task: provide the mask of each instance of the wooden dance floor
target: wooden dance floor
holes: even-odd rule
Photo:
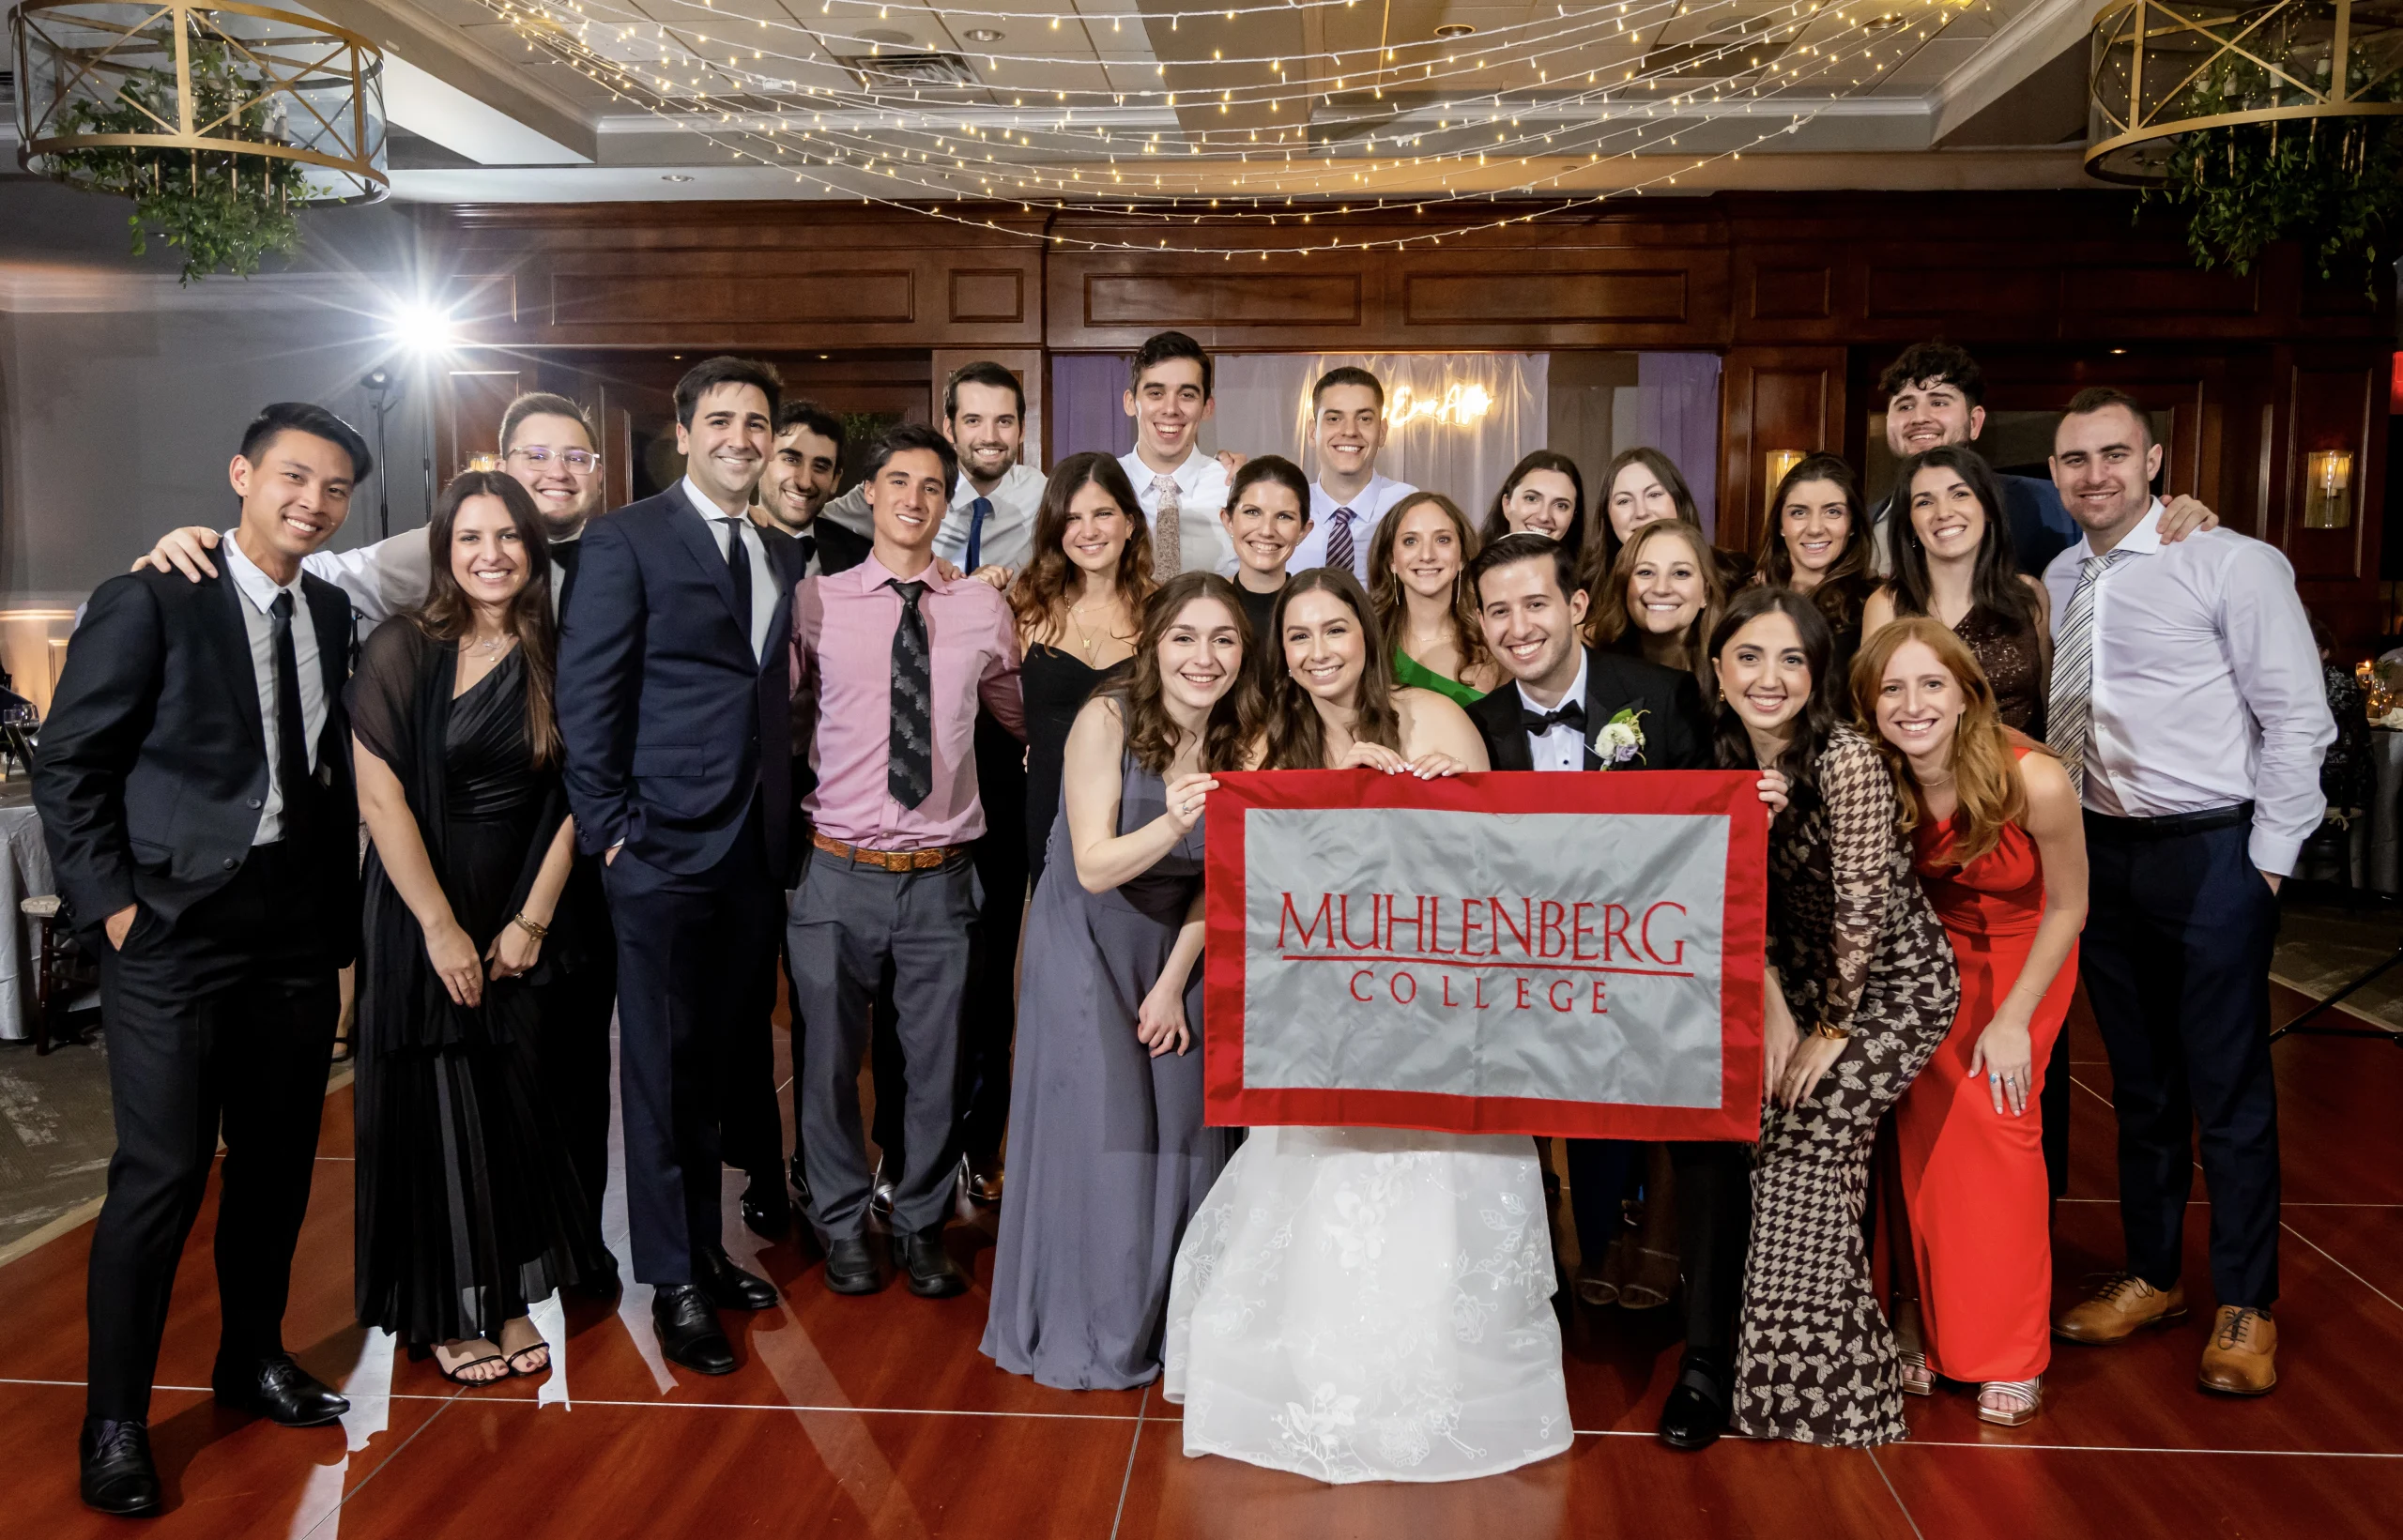
[[[2380,1043],[2312,1039],[2277,1046],[2286,1175],[2281,1387],[2258,1403],[2206,1396],[2193,1381],[2211,1311],[2199,1185],[2188,1238],[2189,1321],[2112,1349],[2058,1347],[2043,1418],[2017,1431],[1982,1426],[1965,1390],[1910,1404],[1911,1441],[1870,1453],[1726,1441],[1700,1456],[1666,1451],[1650,1431],[1676,1370],[1669,1316],[1581,1311],[1569,1341],[1569,1387],[1579,1436],[1569,1455],[1505,1477],[1455,1486],[1336,1487],[1181,1452],[1178,1415],[1153,1392],[1062,1394],[1003,1373],[977,1353],[992,1258],[989,1220],[952,1235],[980,1287],[957,1301],[921,1302],[897,1285],[864,1301],[824,1291],[814,1249],[790,1242],[762,1247],[740,1224],[728,1174],[728,1245],[787,1290],[787,1308],[728,1320],[742,1365],[724,1380],[669,1372],[656,1351],[642,1288],[610,1309],[571,1309],[550,1377],[461,1392],[352,1323],[351,1097],[333,1094],[284,1335],[303,1363],[353,1398],[344,1427],[294,1432],[217,1410],[205,1391],[217,1332],[208,1210],[193,1234],[179,1277],[151,1421],[170,1511],[143,1532],[156,1536],[478,1537],[896,1536],[1148,1540],[1152,1537],[1686,1536],[1925,1540],[2392,1535],[2403,1530],[2403,1055]],[[133,1530],[84,1511],[76,1497],[75,1434],[84,1406],[85,1226],[0,1269],[0,1534],[55,1540]],[[2079,1008],[2072,1197],[2058,1210],[2056,1287],[2065,1294],[2118,1258],[2107,1066]],[[623,1257],[623,1203],[612,1189],[610,1227]],[[2278,990],[2281,1020],[2304,1002]]]

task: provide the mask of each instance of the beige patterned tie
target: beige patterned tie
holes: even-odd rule
[[[1179,542],[1180,512],[1180,493],[1178,484],[1171,476],[1156,475],[1151,485],[1156,498],[1156,511],[1154,515],[1152,531],[1156,580],[1165,583],[1182,571]]]
[[[2097,592],[2105,573],[2128,553],[2123,547],[2102,557],[2089,556],[2081,560],[2079,580],[2056,634],[2047,714],[2047,742],[2081,796],[2091,727],[2091,694],[2096,648],[2095,614]]]

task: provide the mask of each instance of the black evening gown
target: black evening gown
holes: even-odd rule
[[[1123,676],[1131,666],[1131,657],[1096,671],[1072,653],[1042,643],[1026,649],[1020,678],[1027,731],[1026,820],[1030,892],[1038,885],[1047,861],[1051,829],[1060,808],[1065,742],[1077,716],[1096,686]]]
[[[396,1333],[414,1349],[455,1339],[497,1338],[502,1324],[562,1285],[608,1272],[589,1207],[534,1059],[539,1039],[536,989],[575,963],[574,937],[554,928],[532,974],[486,983],[479,1008],[455,1006],[432,969],[421,930],[372,848],[367,859],[358,1016],[356,1294],[360,1322]],[[566,812],[556,770],[533,766],[526,721],[527,669],[516,650],[454,701],[455,647],[427,640],[406,618],[387,621],[368,642],[352,690],[353,731],[400,779],[453,914],[482,954],[520,907]]]

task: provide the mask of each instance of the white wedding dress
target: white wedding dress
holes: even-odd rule
[[[1570,1447],[1559,1328],[1550,1304],[1555,1284],[1539,1169],[1531,1138],[1373,1129],[1265,1127],[1252,1130],[1188,1227],[1173,1266],[1166,1332],[1164,1396],[1184,1406],[1184,1452],[1217,1455],[1331,1482],[1461,1480],[1506,1471]]]

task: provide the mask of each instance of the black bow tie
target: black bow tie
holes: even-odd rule
[[[1571,700],[1550,711],[1540,712],[1523,708],[1521,718],[1523,730],[1532,736],[1539,737],[1547,734],[1554,727],[1564,723],[1574,727],[1582,739],[1587,722],[1583,702]]]

